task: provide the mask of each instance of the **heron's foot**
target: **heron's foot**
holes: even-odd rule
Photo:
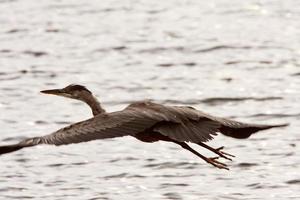
[[[200,142],[201,143],[196,143],[199,145],[213,152],[221,157],[231,161],[233,160],[229,157],[235,157],[234,155],[227,153],[221,150],[225,149],[224,148],[224,146],[218,148],[214,148],[204,143]]]
[[[212,157],[210,158],[206,158],[205,161],[210,164],[214,166],[215,167],[219,168],[220,169],[224,169],[229,170],[228,166],[226,164],[216,160],[220,158],[218,157]]]
[[[221,157],[231,161],[233,160],[229,157],[235,157],[235,156],[226,152],[222,151],[220,151],[224,149],[224,146],[220,147],[215,149],[214,148],[210,150],[212,151]]]

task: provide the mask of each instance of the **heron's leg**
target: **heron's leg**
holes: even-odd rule
[[[208,163],[214,166],[215,167],[222,169],[224,169],[229,170],[229,169],[226,164],[220,162],[215,159],[218,159],[218,157],[210,158],[208,158],[199,153],[193,149],[187,144],[184,142],[172,141],[179,145],[183,148],[191,152],[199,157]]]
[[[234,155],[221,151],[224,147],[224,146],[217,148],[215,148],[211,147],[204,143],[201,142],[197,143],[197,144],[213,152],[221,157],[222,157],[228,160],[233,160],[227,156],[234,157],[235,157]]]

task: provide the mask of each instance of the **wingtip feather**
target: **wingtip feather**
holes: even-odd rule
[[[5,146],[0,146],[0,155],[1,155],[13,152],[19,150],[23,148],[23,146],[17,145],[7,145]]]

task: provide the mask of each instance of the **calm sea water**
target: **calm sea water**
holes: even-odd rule
[[[228,152],[237,155],[233,162],[225,162],[231,167],[231,171],[219,170],[208,165],[190,153],[173,144],[163,143],[146,144],[129,137],[57,147],[47,146],[38,146],[0,157],[0,199],[42,199],[46,200],[75,199],[222,199],[300,199],[300,121],[300,1],[265,0],[259,1],[234,1],[230,0],[212,1],[153,1],[139,0],[111,1],[65,1],[1,0],[0,5],[0,144],[14,143],[26,137],[47,134],[71,123],[89,118],[91,113],[88,107],[79,102],[52,96],[39,94],[39,90],[63,87],[71,83],[84,84],[97,95],[107,110],[112,111],[124,108],[128,103],[143,99],[152,99],[157,102],[173,105],[188,105],[219,116],[229,117],[247,122],[266,123],[290,123],[289,127],[261,132],[246,140],[237,140],[220,135],[209,144],[216,147],[225,145]],[[207,155],[213,155],[197,146],[192,147]]]

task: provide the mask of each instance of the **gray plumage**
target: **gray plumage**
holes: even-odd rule
[[[107,113],[89,90],[82,86],[78,85],[72,85],[62,89],[41,91],[44,93],[53,94],[80,100],[86,103],[91,107],[94,117],[90,119],[69,125],[51,134],[39,137],[31,138],[24,140],[17,144],[4,146],[0,146],[0,155],[18,150],[22,148],[41,144],[62,145],[85,142],[93,140],[127,136],[131,136],[145,142],[154,142],[159,140],[177,143],[186,149],[192,152],[209,163],[217,167],[227,169],[226,165],[211,158],[207,158],[196,152],[188,146],[185,142],[190,142],[198,144],[212,151],[222,157],[228,159],[227,154],[219,149],[215,149],[203,143],[210,140],[220,132],[228,136],[236,138],[246,138],[257,131],[277,127],[287,126],[286,124],[276,125],[259,125],[243,123],[223,118],[216,117],[197,110],[191,107],[175,106],[166,106],[148,101],[135,102],[131,104],[123,110],[115,112]]]

